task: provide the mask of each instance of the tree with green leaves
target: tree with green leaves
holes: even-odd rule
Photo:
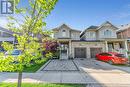
[[[41,46],[39,42],[40,38],[39,39],[38,35],[43,36],[45,35],[45,32],[43,32],[43,27],[47,25],[46,24],[44,20],[50,13],[54,8],[55,4],[56,4],[57,0],[28,0],[29,4],[29,6],[27,7],[19,7],[18,4],[21,1],[19,0],[15,0],[16,5],[15,6],[15,10],[16,16],[9,16],[8,19],[9,19],[8,28],[14,32],[14,38],[15,36],[17,40],[17,44],[16,45],[6,42],[5,42],[1,45],[5,48],[4,49],[10,52],[15,48],[21,51],[21,55],[20,55],[16,57],[10,55],[5,57],[3,53],[0,54],[0,71],[16,71],[19,73],[18,78],[18,87],[21,87],[22,79],[22,73],[26,65],[27,66],[31,66],[31,62],[32,60],[36,62],[34,63],[39,63],[43,61],[42,54],[40,53],[46,49],[42,48],[41,50]],[[48,54],[44,55],[44,57],[49,57],[51,56],[49,52]],[[14,61],[17,61],[15,64]],[[45,29],[44,31],[46,31]]]

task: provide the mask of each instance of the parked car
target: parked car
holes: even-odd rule
[[[127,64],[128,62],[128,58],[126,58],[124,54],[120,54],[115,52],[103,52],[105,53],[100,53],[96,55],[96,59],[99,60],[107,62],[110,64]]]
[[[22,54],[22,51],[17,49],[16,49],[9,51],[5,52],[5,58],[9,56],[13,56],[15,59],[13,60],[15,61],[11,63],[16,63],[17,64],[18,63],[17,58],[18,56]]]
[[[5,56],[11,55],[15,57],[19,56],[22,52],[20,51],[22,50],[15,49],[10,51],[5,52]]]
[[[5,51],[1,46],[0,48],[0,52],[5,52]]]

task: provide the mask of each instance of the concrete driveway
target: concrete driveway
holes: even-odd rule
[[[123,67],[119,66],[121,67],[117,66],[111,65],[107,63],[99,61],[92,59],[77,59],[73,60],[76,65],[80,71],[86,72],[89,73],[89,72],[96,73],[102,73],[100,72],[109,73],[125,73],[130,72],[130,67]]]

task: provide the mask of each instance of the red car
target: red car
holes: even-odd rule
[[[107,62],[110,64],[127,64],[128,63],[128,59],[123,55],[125,54],[121,54],[114,52],[103,52],[105,53],[100,53],[96,55],[96,59],[99,60]]]

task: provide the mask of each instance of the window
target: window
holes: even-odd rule
[[[113,33],[109,30],[107,30],[104,32],[104,36],[111,36],[112,34]]]
[[[88,33],[91,34],[88,36],[92,37],[95,37],[95,33],[93,32]]]
[[[118,54],[114,56],[121,57],[125,58],[125,55],[123,54]]]
[[[102,53],[99,55],[104,56],[113,56],[110,54],[106,53]]]
[[[62,36],[65,37],[66,35],[66,31],[64,29],[62,32]]]

